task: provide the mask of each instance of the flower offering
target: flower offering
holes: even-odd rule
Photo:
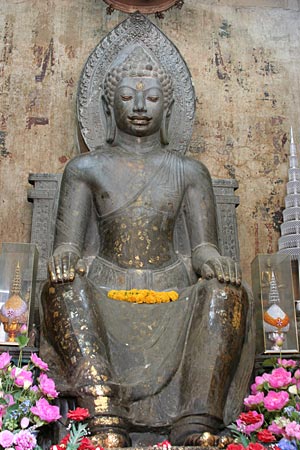
[[[175,301],[179,298],[178,293],[174,291],[166,291],[160,292],[151,290],[141,289],[132,289],[130,290],[110,290],[108,293],[108,297],[112,299],[134,303],[146,303],[150,304],[163,303]]]
[[[22,365],[22,348],[28,344],[28,339],[25,335],[21,335],[16,338],[20,348],[19,362],[16,366],[8,352],[3,352],[0,356],[0,442],[1,448],[13,450],[32,450],[37,447],[36,433],[38,428],[44,425],[58,420],[61,416],[58,407],[51,404],[51,401],[58,396],[55,386],[54,381],[45,374],[48,369],[47,364],[39,358],[36,354],[32,354],[30,360],[27,365]]]
[[[295,450],[300,448],[300,369],[295,361],[279,358],[274,369],[269,373],[265,373],[255,378],[255,382],[251,387],[251,392],[249,396],[244,399],[244,404],[247,409],[247,411],[240,414],[235,424],[229,427],[236,438],[235,443],[228,446],[228,450],[262,450],[266,448],[281,450]]]

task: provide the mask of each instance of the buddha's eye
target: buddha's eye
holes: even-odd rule
[[[132,100],[133,97],[129,95],[121,95],[121,99],[124,101],[128,101]]]
[[[159,96],[147,96],[147,100],[151,102],[155,103],[159,100]]]

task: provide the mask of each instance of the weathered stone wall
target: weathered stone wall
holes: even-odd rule
[[[250,264],[256,253],[276,252],[281,209],[284,205],[285,185],[287,178],[287,157],[289,149],[289,129],[293,124],[296,143],[300,142],[300,0],[186,0],[183,9],[166,12],[164,20],[150,17],[178,47],[190,68],[198,97],[195,129],[190,150],[190,155],[205,162],[214,177],[236,178],[240,184],[238,216],[242,266],[246,280],[250,283]],[[0,187],[1,193],[0,216],[0,241],[28,241],[30,237],[31,207],[26,198],[27,180],[29,172],[61,172],[68,159],[77,154],[75,111],[77,85],[81,70],[89,54],[103,36],[125,18],[125,14],[114,12],[110,17],[106,13],[106,5],[100,0],[0,0]]]

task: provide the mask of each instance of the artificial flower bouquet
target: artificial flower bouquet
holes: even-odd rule
[[[247,411],[240,414],[235,424],[228,426],[235,437],[235,443],[231,444],[226,448],[229,450],[262,450],[266,448],[280,450],[295,450],[300,449],[300,369],[294,360],[288,360],[279,358],[276,363],[274,368],[271,373],[265,373],[255,378],[255,382],[251,387],[251,394],[243,400]]]
[[[8,352],[3,352],[0,357],[0,448],[12,450],[31,450],[38,447],[36,437],[38,429],[44,425],[56,421],[61,417],[57,406],[51,405],[51,401],[58,396],[54,381],[46,375],[48,368],[46,363],[39,358],[36,354],[32,354],[30,360],[27,365],[22,365],[22,349],[28,344],[28,339],[23,333],[16,338],[20,349],[19,359],[17,365],[12,361],[12,358]]]
[[[67,415],[70,422],[68,427],[69,433],[61,440],[59,444],[51,446],[50,450],[105,450],[101,447],[95,447],[91,441],[87,436],[88,432],[87,427],[87,423],[84,421],[90,417],[88,409],[78,407],[74,410],[70,410]]]

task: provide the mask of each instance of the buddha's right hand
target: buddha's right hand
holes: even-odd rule
[[[78,273],[82,275],[86,272],[86,268],[84,262],[80,258],[78,254],[74,252],[70,251],[63,251],[61,252],[55,252],[53,256],[49,258],[48,264],[48,268],[51,282],[55,284],[60,283],[72,282],[75,278],[75,274]]]

